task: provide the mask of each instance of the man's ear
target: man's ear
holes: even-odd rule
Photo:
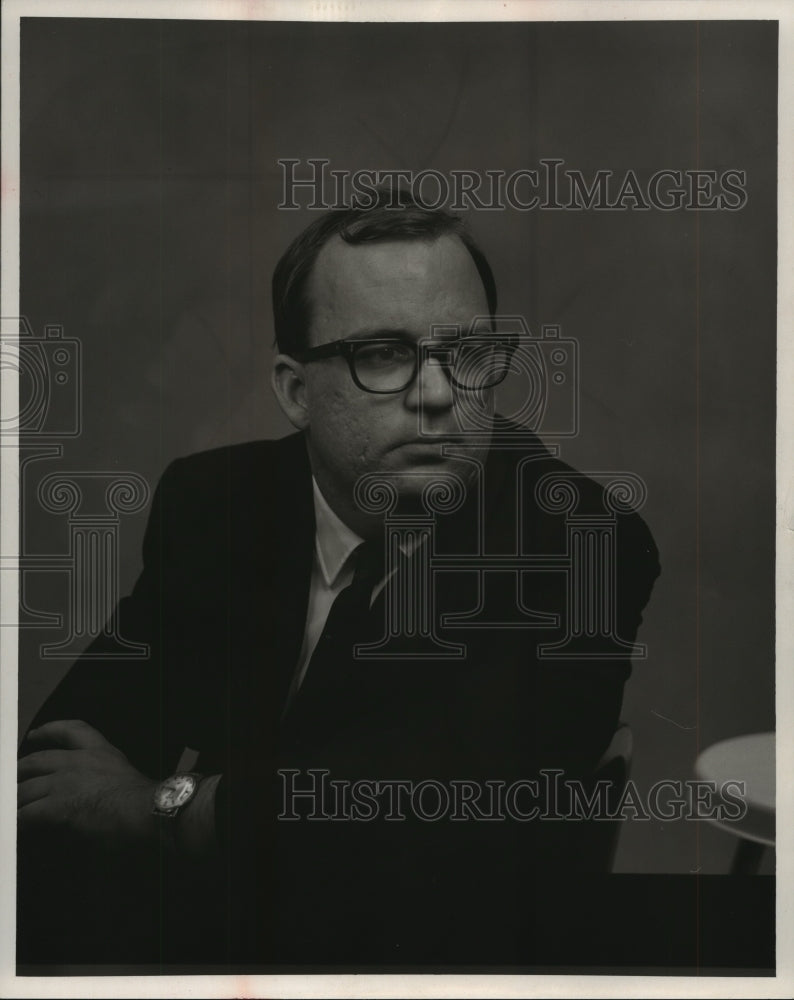
[[[309,419],[304,371],[303,365],[287,354],[279,354],[274,358],[271,383],[278,402],[282,410],[291,423],[299,430],[305,430],[309,424]]]

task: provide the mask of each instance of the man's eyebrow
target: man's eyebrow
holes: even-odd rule
[[[345,341],[366,340],[395,340],[415,342],[429,338],[430,332],[426,333],[423,338],[418,338],[416,334],[404,328],[376,328],[359,330],[345,337]],[[457,339],[460,335],[458,328],[450,329],[442,334],[437,334],[433,337],[434,341]]]
[[[410,340],[412,341],[416,339],[407,329],[399,328],[377,328],[371,329],[360,330],[345,337],[345,340],[366,340],[370,339],[383,340]]]

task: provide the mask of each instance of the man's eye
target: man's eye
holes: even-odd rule
[[[389,365],[406,363],[412,359],[412,352],[406,345],[395,343],[383,343],[363,346],[358,352],[357,360],[365,364],[376,365]]]

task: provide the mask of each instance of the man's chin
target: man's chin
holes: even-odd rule
[[[440,490],[444,493],[462,491],[464,496],[475,477],[476,469],[472,464],[453,457],[441,456],[439,447],[435,454],[430,453],[430,448],[425,455],[417,456],[409,463],[401,464],[383,472],[385,476],[397,492],[399,510],[410,510],[424,508],[424,501],[430,500],[433,492]]]

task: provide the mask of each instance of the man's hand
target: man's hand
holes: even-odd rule
[[[157,783],[138,772],[121,752],[113,746],[96,730],[81,720],[53,721],[29,732],[26,743],[35,749],[18,762],[18,817],[20,830],[56,828],[83,836],[123,844],[154,842],[159,835],[157,818],[152,815],[153,796]]]

